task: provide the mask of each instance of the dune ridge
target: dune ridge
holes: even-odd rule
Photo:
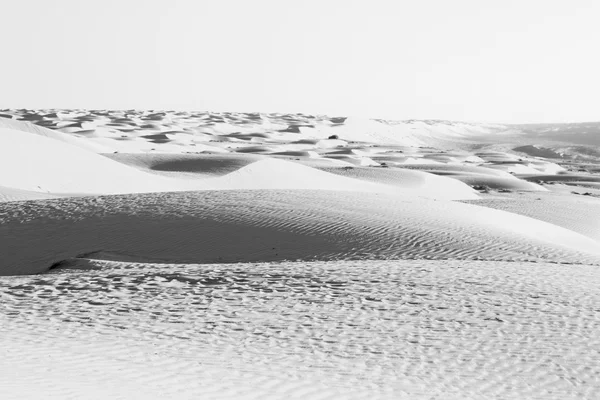
[[[473,205],[408,196],[317,190],[280,190],[248,191],[236,190],[72,198],[5,204],[1,217],[0,240],[4,247],[1,271],[4,275],[43,272],[62,260],[97,252],[106,252],[143,262],[164,261],[187,263],[301,260],[370,259],[468,259],[569,262],[595,264],[600,261],[600,249],[597,241],[563,228],[523,216]]]

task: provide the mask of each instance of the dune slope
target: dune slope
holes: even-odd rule
[[[145,261],[193,262],[199,263],[252,261],[421,258],[428,259],[476,259],[600,263],[600,249],[597,241],[563,228],[523,216],[473,205],[405,196],[392,196],[379,193],[358,193],[331,191],[238,190],[73,198],[5,204],[0,219],[1,275],[45,272],[56,262],[73,257],[107,257],[89,252],[107,253],[109,258]]]
[[[5,145],[0,146],[0,171],[8,171],[0,176],[0,184],[12,191],[19,190],[22,195],[17,199],[25,199],[27,191],[55,195],[109,194],[195,190],[215,190],[286,188],[326,188],[345,190],[357,190],[393,192],[393,188],[336,176],[307,167],[275,159],[262,160],[222,177],[203,182],[158,176],[146,173],[67,143],[47,137],[9,129],[0,129],[0,138]],[[1,197],[8,200],[14,199],[7,190]],[[476,198],[468,194],[462,198]],[[37,198],[36,194],[28,198]]]
[[[65,134],[62,132],[40,126],[29,122],[16,120],[12,119],[0,118],[0,129],[4,129],[15,130],[53,139],[76,146],[83,149],[97,153],[112,152],[112,148],[108,146],[104,146],[79,136]]]
[[[175,190],[178,186],[165,178],[147,174],[71,144],[54,138],[11,129],[0,128],[0,171],[7,171],[0,176],[0,185],[17,189],[46,193],[105,194],[143,192],[162,190]]]
[[[576,195],[571,193],[547,192],[542,196],[537,193],[522,193],[517,196],[495,194],[491,197],[473,201],[470,203],[526,216],[548,222],[582,234],[598,241],[600,246],[600,199],[596,197]]]

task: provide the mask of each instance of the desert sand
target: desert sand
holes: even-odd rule
[[[600,124],[526,125],[477,124],[446,121],[392,121],[290,114],[85,110],[20,110],[0,110],[0,358],[0,397],[8,399],[42,398],[313,399],[579,399],[600,397],[599,337],[600,223]]]

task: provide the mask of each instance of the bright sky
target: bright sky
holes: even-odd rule
[[[444,119],[490,122],[555,122],[600,120],[600,0],[178,0],[21,0],[4,3],[0,25],[0,77],[0,108],[122,108],[228,111],[294,112],[404,119]]]

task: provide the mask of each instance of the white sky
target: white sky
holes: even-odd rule
[[[0,28],[0,108],[120,108],[322,113],[333,115],[356,115],[399,119],[426,118],[497,122],[600,121],[600,1],[596,0],[147,0],[3,0]]]

